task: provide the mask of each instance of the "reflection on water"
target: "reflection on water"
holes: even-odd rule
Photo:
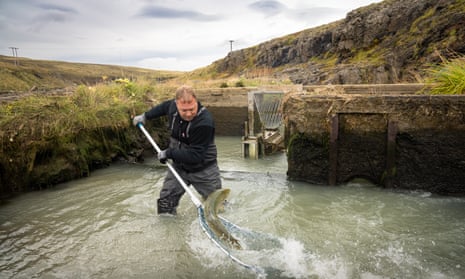
[[[269,272],[267,278],[465,278],[465,198],[441,197],[422,192],[407,192],[386,190],[364,183],[354,183],[339,187],[319,186],[287,181],[285,173],[287,169],[285,154],[279,154],[259,160],[242,159],[240,138],[220,137],[218,143],[224,188],[231,188],[228,209],[222,216],[261,238],[249,249],[233,253],[245,262],[263,267]],[[195,207],[186,195],[182,198],[177,218],[157,217],[155,202],[167,169],[152,159],[142,164],[118,164],[106,169],[94,172],[91,177],[63,184],[49,190],[26,194],[0,207],[0,278],[256,278],[255,274],[234,264],[204,235],[198,223]]]

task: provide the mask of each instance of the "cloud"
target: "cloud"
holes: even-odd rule
[[[24,1],[18,1],[18,6],[5,6],[9,11],[5,15],[6,19],[10,21],[10,25],[15,25],[22,26],[24,30],[34,33],[40,32],[46,28],[50,24],[58,23],[59,24],[66,22],[79,15],[78,11],[70,6],[36,2]]]
[[[286,10],[286,6],[277,1],[271,0],[260,0],[249,5],[249,7],[253,10],[264,14],[267,16],[272,16],[280,13]]]
[[[324,2],[315,0],[251,0],[243,1],[191,0],[39,0],[0,0],[0,55],[11,55],[10,46],[18,47],[20,56],[42,59],[138,66],[169,70],[190,70],[208,65],[227,55],[230,49],[229,40],[234,40],[233,50],[249,47],[268,40],[342,18],[350,10],[358,7],[364,3],[380,2],[382,0],[325,0]]]
[[[61,13],[54,12],[50,12],[48,13],[42,14],[36,17],[35,16],[35,20],[41,22],[41,23],[54,22],[64,22],[67,20],[67,16]]]
[[[289,10],[288,16],[297,20],[300,20],[315,24],[321,24],[326,23],[330,21],[336,20],[341,18],[340,14],[343,13],[343,10],[338,8],[324,7],[310,7],[312,8],[301,9],[297,9]]]
[[[70,18],[69,16],[63,13],[55,11],[50,11],[52,12],[41,13],[33,18],[32,19],[30,23],[30,31],[35,32],[41,32],[46,26],[50,24],[57,23],[61,24],[68,21]]]
[[[71,13],[74,14],[78,12],[75,9],[68,7],[60,5],[51,4],[45,3],[40,3],[35,6],[37,7],[44,10],[50,11],[54,11],[62,13],[67,13],[67,14]]]
[[[137,15],[142,17],[160,19],[184,19],[198,21],[213,21],[218,19],[218,17],[214,15],[210,15],[189,10],[185,10],[168,8],[160,6],[146,6],[141,9]]]

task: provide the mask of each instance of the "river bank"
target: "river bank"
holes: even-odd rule
[[[147,88],[128,82],[93,87],[79,86],[71,95],[61,96],[37,95],[24,97],[0,106],[1,113],[0,124],[1,128],[0,137],[0,198],[33,190],[43,189],[70,180],[88,176],[93,170],[107,166],[116,160],[136,161],[144,150],[144,140],[137,129],[131,125],[131,115],[144,110],[150,106],[148,98]],[[149,126],[155,138],[163,142],[165,131],[159,128],[165,123],[161,120]]]
[[[458,95],[453,96],[416,94],[411,89],[419,90],[423,85],[384,85],[372,86],[364,85],[304,87],[288,94],[283,107],[289,163],[287,171],[289,179],[329,185],[344,184],[355,178],[363,178],[383,187],[406,189],[418,189],[448,195],[464,195],[465,188],[462,184],[463,164],[464,115],[465,97]],[[136,112],[142,112],[169,95],[155,95],[151,92],[141,91],[129,83],[105,90],[82,87],[69,96],[53,96],[27,97],[2,107],[3,111],[1,138],[0,179],[0,197],[6,197],[13,194],[42,189],[67,181],[88,176],[94,170],[108,166],[117,160],[136,162],[144,159],[143,152],[153,150],[143,136],[131,123],[131,117]],[[240,136],[243,132],[243,124],[248,118],[247,92],[254,92],[257,88],[239,88],[235,89],[198,89],[199,98],[211,111],[218,126],[217,135]],[[163,118],[148,124],[148,128],[157,142],[163,145],[168,136]],[[394,88],[402,93],[393,93]]]

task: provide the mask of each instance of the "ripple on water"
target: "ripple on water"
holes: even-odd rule
[[[333,187],[288,181],[285,174],[286,168],[282,156],[256,160],[243,159],[240,155],[240,139],[232,138],[218,141],[220,150],[236,143],[239,153],[231,152],[226,159],[219,158],[224,187],[232,189],[224,217],[252,233],[247,240],[246,250],[235,252],[240,260],[266,268],[270,278],[465,278],[463,259],[465,252],[465,199],[435,196],[428,193],[385,190],[371,185],[355,184]],[[143,164],[118,164],[106,169],[93,172],[90,177],[61,185],[49,190],[24,195],[0,208],[0,277],[5,278],[130,278],[256,278],[256,275],[236,265],[205,236],[199,225],[195,207],[186,195],[182,198],[176,218],[164,218],[156,215],[156,201],[167,169],[153,160],[148,160]],[[226,161],[226,168],[221,169],[221,160]]]

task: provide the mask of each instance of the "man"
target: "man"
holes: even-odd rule
[[[182,86],[176,90],[176,95],[174,100],[166,101],[152,108],[148,111],[133,118],[133,124],[136,125],[141,122],[163,116],[167,115],[169,127],[171,134],[169,147],[158,154],[158,158],[161,163],[166,163],[167,159],[172,159],[173,165],[186,184],[192,184],[203,198],[207,199],[208,195],[217,189],[221,189],[221,182],[219,170],[217,163],[217,151],[214,139],[215,129],[214,122],[210,113],[201,104],[197,99],[193,88],[186,86]],[[181,197],[185,192],[183,188],[172,173],[168,170],[157,204],[158,214],[166,213],[175,215],[178,204]]]

